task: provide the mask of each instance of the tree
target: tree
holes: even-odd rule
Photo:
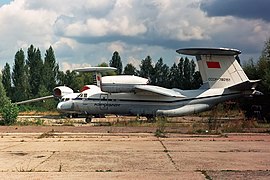
[[[71,71],[69,70],[67,71],[66,72],[65,79],[65,83],[63,84],[66,84],[74,90],[77,91],[75,90],[80,90],[84,85],[83,79],[81,78],[84,73],[80,73],[81,75],[81,77],[78,77],[78,76],[75,71]]]
[[[15,63],[13,67],[12,78],[14,86],[14,93],[12,99],[15,101],[20,101],[28,99],[29,95],[29,86],[27,74],[27,68],[25,62],[25,58],[24,53],[22,49],[20,49],[15,55]]]
[[[154,69],[153,84],[159,86],[168,87],[169,85],[169,68],[165,63],[164,65],[163,60],[164,59],[160,58],[155,65]]]
[[[0,108],[0,112],[4,121],[3,121],[5,125],[10,125],[16,122],[16,121],[18,114],[18,109],[16,105],[11,103],[10,99],[6,96],[6,92],[2,82],[2,76],[0,75]]]
[[[196,71],[193,75],[193,77],[191,89],[196,89],[200,88],[202,84],[203,84],[201,75],[199,71]]]
[[[2,77],[0,74],[0,98],[1,96],[0,101],[0,112],[2,112],[2,110],[5,104],[7,104],[9,100],[7,96],[6,97],[6,92],[2,82]]]
[[[178,67],[175,62],[171,67],[170,69],[169,78],[170,86],[168,87],[173,88],[179,88],[179,80],[180,82],[179,75]]]
[[[10,66],[7,62],[2,71],[2,82],[5,89],[8,97],[11,98],[12,93],[11,80],[11,71]],[[2,97],[1,95],[0,97]]]
[[[151,84],[152,84],[152,81],[154,73],[154,68],[152,64],[152,60],[150,56],[148,56],[143,60],[141,62],[139,74],[139,76],[146,78],[148,78],[149,79]]]
[[[178,84],[178,88],[183,89],[184,87],[184,74],[183,76],[184,72],[184,59],[181,57],[178,64],[178,74],[179,72],[178,79],[179,83]]]
[[[183,89],[190,89],[191,83],[191,68],[189,59],[186,57],[184,61],[183,72]]]
[[[256,64],[254,64],[254,62],[252,58],[250,59],[245,63],[243,65],[243,69],[246,74],[247,74],[248,78],[253,80],[258,79],[260,79],[258,71],[258,68]]]
[[[262,81],[261,88],[261,89],[263,92],[268,94],[270,90],[270,37],[265,43],[264,48],[258,62],[258,75]]]
[[[27,54],[28,55],[27,58],[26,63],[28,67],[29,81],[31,95],[32,97],[36,97],[38,94],[38,92],[43,81],[43,73],[41,73],[43,70],[43,62],[41,56],[40,50],[33,47],[35,46],[31,45],[28,49]]]
[[[118,68],[117,69],[117,74],[121,74],[122,72],[122,65],[121,58],[118,52],[116,50],[113,54],[112,59],[111,59],[109,64],[111,68],[112,67]]]
[[[47,89],[47,90],[51,92],[54,87],[55,87],[57,83],[57,79],[59,70],[59,67],[57,63],[56,62],[54,52],[52,47],[50,46],[48,50],[46,50],[44,61],[43,75],[44,79],[44,84]]]
[[[129,75],[138,75],[138,73],[136,67],[135,67],[130,63],[129,63],[125,66],[124,71],[123,75],[124,74]]]
[[[11,125],[15,123],[16,123],[18,114],[19,112],[19,110],[16,104],[11,103],[11,102],[9,99],[8,102],[3,106],[2,113],[2,117],[4,121],[4,124],[7,125]]]

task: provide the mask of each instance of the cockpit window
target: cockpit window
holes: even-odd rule
[[[87,98],[87,93],[82,93],[77,97],[82,98]]]
[[[63,98],[62,97],[61,102],[69,101],[71,99],[69,98]]]

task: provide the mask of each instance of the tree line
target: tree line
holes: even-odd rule
[[[154,63],[151,57],[149,55],[144,59],[142,59],[138,71],[133,64],[129,63],[124,67],[123,74],[128,75],[135,75],[149,79],[149,83],[153,85],[161,86],[167,88],[191,89],[196,89],[200,87],[202,83],[202,80],[199,71],[195,71],[196,65],[194,61],[189,59],[181,57],[178,63],[174,63],[171,67],[164,63],[162,57],[158,59],[156,63]],[[110,67],[114,67],[117,68],[117,74],[122,74],[122,65],[121,58],[118,52],[116,50],[113,54],[112,58],[109,63]]]

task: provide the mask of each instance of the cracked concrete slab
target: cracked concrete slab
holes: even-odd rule
[[[151,133],[53,133],[49,135],[40,137],[41,133],[4,133],[0,139],[0,175],[1,179],[104,179],[207,179],[234,179],[240,177],[240,179],[259,178],[263,180],[265,176],[269,176],[270,162],[270,134],[229,134],[225,136],[218,136],[167,134],[168,138],[157,138]]]

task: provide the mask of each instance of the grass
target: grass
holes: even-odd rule
[[[39,126],[43,126],[44,124],[44,120],[40,119],[29,120],[27,119],[23,121],[18,121],[13,125],[24,126],[30,126],[34,125]]]
[[[156,120],[157,128],[155,132],[155,136],[158,137],[162,137],[162,138],[166,137],[166,133],[165,130],[167,121],[167,117],[161,116],[162,117],[157,117]]]
[[[27,111],[19,112],[19,116],[44,116],[48,115],[53,116],[59,116],[60,114],[59,112],[55,111],[40,111],[30,110],[32,111]]]

